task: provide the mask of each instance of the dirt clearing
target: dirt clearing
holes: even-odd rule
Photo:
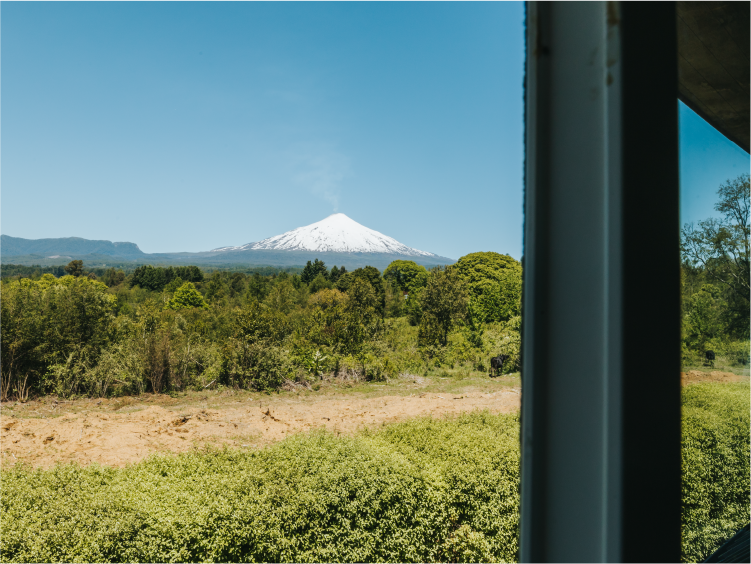
[[[743,376],[729,372],[717,371],[711,371],[707,372],[698,370],[690,370],[686,372],[681,372],[681,382],[684,386],[689,384],[701,382],[718,382],[723,383],[738,382],[744,379]],[[744,378],[748,380],[748,377]]]
[[[98,463],[113,466],[121,466],[141,460],[155,452],[184,452],[207,444],[237,448],[254,448],[274,442],[296,433],[322,428],[338,433],[352,433],[365,426],[373,427],[427,414],[438,417],[479,409],[487,409],[494,413],[516,411],[521,403],[518,377],[514,386],[496,381],[491,388],[481,391],[473,389],[457,392],[457,386],[446,386],[450,391],[432,391],[433,386],[422,386],[425,390],[407,389],[394,390],[383,385],[382,395],[371,389],[369,393],[289,394],[270,395],[248,394],[225,398],[219,405],[209,406],[209,396],[198,397],[192,404],[182,405],[166,396],[159,396],[177,405],[153,405],[153,398],[122,398],[115,400],[81,400],[80,404],[75,402],[43,401],[24,406],[24,414],[5,408],[0,416],[0,440],[3,466],[8,466],[22,460],[36,467],[48,467],[58,462]]]

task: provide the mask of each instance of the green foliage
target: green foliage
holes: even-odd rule
[[[208,305],[201,294],[196,290],[194,284],[191,282],[184,282],[174,293],[173,297],[166,303],[165,307],[169,309],[176,310],[191,308],[208,308]]]
[[[235,273],[214,271],[204,284],[205,288],[205,295],[207,300],[212,303],[219,303],[242,295],[246,292],[245,277],[243,274],[236,272]]]
[[[374,292],[376,297],[375,309],[378,315],[383,317],[385,313],[386,297],[386,291],[380,273],[376,267],[367,266],[341,275],[337,283],[337,287],[340,291],[349,293],[350,286],[358,279],[366,281],[370,286]]]
[[[242,562],[329,561],[514,561],[518,548],[519,480],[518,423],[516,416],[476,413],[449,420],[424,418],[347,438],[321,432],[295,436],[266,449],[241,452],[227,450],[156,456],[122,469],[61,465],[48,470],[32,470],[21,465],[2,471],[1,512],[4,533],[0,556],[3,561],[223,561]]]
[[[59,279],[46,273],[39,281],[33,282],[27,279],[4,284],[1,305],[2,313],[1,352],[2,356],[3,400],[13,394],[24,400],[31,388],[68,395],[79,392],[80,375],[88,367],[94,365],[112,337],[114,297],[107,293],[107,287],[103,283],[84,277],[65,276]],[[58,386],[55,380],[64,373],[66,381]]]
[[[383,283],[385,291],[385,302],[386,306],[385,313],[385,317],[402,317],[406,312],[406,297],[393,280],[384,280]]]
[[[467,340],[474,348],[482,348],[483,344],[482,337],[485,330],[484,323],[486,319],[486,313],[477,300],[471,297],[467,303],[467,309],[465,325],[467,333]]]
[[[181,278],[177,277],[170,282],[164,287],[163,291],[165,294],[172,295],[185,283]]]
[[[309,288],[310,293],[313,294],[323,289],[329,289],[333,287],[332,283],[322,274],[318,274],[310,283]]]
[[[2,279],[13,278],[23,278],[36,279],[46,273],[49,273],[56,277],[63,277],[66,273],[63,265],[57,266],[25,265],[7,264],[3,263],[0,270]]]
[[[683,328],[687,345],[697,350],[704,350],[708,340],[718,337],[725,330],[725,326],[722,322],[723,302],[720,288],[710,284],[705,284],[702,288],[691,296],[688,300]]]
[[[259,274],[255,273],[248,280],[246,294],[248,300],[263,301],[268,294],[271,285],[267,278],[263,277]]]
[[[124,282],[125,278],[125,273],[121,270],[117,270],[114,268],[109,268],[106,272],[101,278],[102,282],[111,287],[116,286]]]
[[[204,275],[200,268],[193,266],[170,267],[166,268],[147,265],[136,268],[130,278],[129,283],[131,287],[136,286],[153,291],[160,291],[174,279],[179,278],[184,281],[198,283],[204,281]]]
[[[253,451],[208,450],[176,455],[157,455],[123,469],[69,464],[34,470],[22,464],[1,471],[0,512],[3,533],[0,555],[3,561],[430,561],[435,562],[516,561],[518,550],[519,496],[519,417],[476,412],[451,419],[420,418],[359,434],[351,438],[320,432],[297,435],[270,447]],[[749,521],[749,383],[692,385],[683,389],[682,561],[701,561]],[[257,342],[245,369],[263,377],[274,374],[276,347],[268,354]],[[397,333],[416,330],[403,320],[387,324],[395,336],[394,347],[406,340]],[[156,324],[177,320],[176,313],[154,311],[155,316],[168,316]]]
[[[222,383],[230,386],[261,391],[277,389],[288,379],[292,376],[293,370],[288,357],[283,349],[266,343],[237,339],[229,339],[225,345],[223,351]]]
[[[422,315],[418,337],[418,341],[421,346],[446,346],[448,342],[448,336],[453,326],[465,318],[467,306],[467,293],[464,281],[457,270],[451,267],[444,269],[436,267],[430,271],[425,288],[421,291],[420,300]]]
[[[682,231],[681,243],[684,262],[688,267],[701,270],[706,277],[706,281],[716,285],[724,290],[724,303],[727,329],[738,337],[749,338],[749,313],[750,276],[749,239],[751,235],[751,220],[749,211],[751,192],[749,186],[749,175],[745,174],[723,184],[718,190],[718,201],[715,206],[716,210],[723,214],[722,220],[713,218],[698,222],[696,229],[692,224],[685,225]]]
[[[478,306],[484,310],[486,321],[506,321],[520,314],[521,310],[522,272],[520,263],[509,256],[491,252],[481,252],[470,254],[460,258],[453,266],[467,284],[469,295],[476,299]]]
[[[138,267],[120,284],[123,272],[101,270],[100,277],[112,286],[86,278],[43,273],[38,279],[2,280],[2,397],[24,399],[35,394],[87,395],[100,396],[203,388],[213,383],[261,390],[283,384],[288,379],[304,379],[327,372],[363,380],[383,380],[404,373],[419,373],[431,366],[481,363],[493,324],[481,324],[477,307],[466,319],[462,313],[466,301],[460,280],[451,274],[428,274],[432,285],[420,288],[412,279],[413,290],[406,301],[394,275],[384,280],[377,269],[369,267],[350,272],[338,267],[337,289],[328,287],[331,283],[318,276],[307,286],[299,276],[276,270],[268,273],[215,270],[205,277],[196,267],[161,268]],[[424,310],[429,315],[418,329]]]
[[[682,357],[684,365],[703,364],[705,351],[712,350],[717,354],[717,364],[731,366],[748,365],[749,305],[749,175],[742,175],[720,186],[715,209],[723,215],[722,219],[712,218],[699,222],[697,227],[685,224],[681,236],[682,263],[681,274],[683,321]]]
[[[345,267],[338,268],[335,264],[329,273],[329,279],[335,286],[341,276],[347,272]]]
[[[264,303],[274,310],[280,313],[286,314],[290,313],[295,306],[297,301],[298,293],[289,279],[283,279],[276,282],[265,299]]]
[[[413,261],[398,260],[391,262],[382,275],[385,280],[393,280],[399,289],[409,294],[414,290],[424,287],[427,283],[428,275],[427,269],[423,266],[417,264]]]
[[[146,265],[137,268],[132,275],[130,281],[131,286],[138,286],[142,288],[154,291],[161,291],[162,289],[168,282],[163,268],[157,268],[150,265]]]
[[[83,260],[73,260],[64,268],[65,272],[69,275],[75,277],[79,277],[84,274],[83,265]]]
[[[290,328],[287,318],[279,311],[264,307],[257,302],[253,302],[247,307],[239,311],[236,316],[234,337],[250,343],[281,343],[290,332]]]
[[[309,284],[319,275],[328,280],[328,271],[323,261],[319,261],[319,259],[316,259],[312,264],[311,261],[307,261],[307,263],[301,274],[301,281],[305,284]]]
[[[323,354],[318,350],[311,352],[305,350],[300,354],[298,356],[300,362],[310,374],[319,379],[323,373],[328,370],[329,366],[328,359],[329,361],[329,356]]]
[[[350,286],[347,292],[347,307],[361,318],[365,324],[369,324],[374,321],[379,302],[378,297],[373,287],[365,277],[356,277]]]
[[[683,392],[682,483],[683,499],[682,522],[682,562],[701,562],[737,531],[749,522],[749,459],[751,455],[749,447],[750,416],[749,386],[746,382],[734,384],[703,383],[687,386]]]
[[[324,289],[312,296],[309,303],[309,314],[299,326],[299,330],[305,341],[297,344],[301,351],[298,355],[302,365],[308,368],[306,358],[315,353],[305,343],[311,344],[315,350],[323,346],[330,348],[332,352],[344,354],[354,354],[360,351],[366,339],[376,333],[379,327],[374,308],[375,296],[366,281],[359,281],[351,287],[351,297],[334,289]]]
[[[503,371],[514,370],[519,370],[521,367],[521,316],[516,316],[506,322],[494,323],[488,325],[487,329],[483,335],[483,350],[490,352],[493,356],[506,355],[510,358],[504,363]]]

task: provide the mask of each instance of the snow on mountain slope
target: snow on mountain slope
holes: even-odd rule
[[[275,250],[364,253],[383,253],[412,256],[437,257],[435,254],[411,248],[381,233],[363,226],[341,213],[336,213],[318,222],[257,242],[237,247],[224,247],[212,250],[212,252],[251,250]]]

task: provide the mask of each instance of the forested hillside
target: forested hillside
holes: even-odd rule
[[[382,273],[371,265],[351,271],[316,260],[297,273],[278,272],[205,271],[196,266],[176,267],[141,266],[128,273],[112,268],[89,271],[81,261],[73,261],[61,272],[34,271],[30,277],[5,278],[2,283],[2,397],[25,399],[33,394],[84,395],[116,395],[228,386],[271,391],[289,380],[313,384],[322,373],[349,371],[360,378],[377,380],[438,366],[464,364],[484,369],[491,354],[508,353],[506,372],[518,368],[520,335],[521,266],[513,258],[495,253],[474,253],[460,259],[456,265],[428,270],[412,261],[394,261]]]

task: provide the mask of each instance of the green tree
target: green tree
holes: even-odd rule
[[[337,283],[337,289],[343,292],[349,293],[349,289],[356,279],[360,278],[368,282],[375,293],[377,301],[376,311],[381,318],[385,315],[386,296],[386,292],[380,272],[377,268],[371,266],[367,266],[341,275]]]
[[[264,302],[272,309],[281,313],[288,314],[295,306],[298,295],[289,277],[277,282],[270,291]]]
[[[256,302],[252,302],[249,306],[242,309],[236,314],[234,337],[250,343],[264,342],[269,343],[280,343],[289,332],[289,325],[286,318],[282,313],[270,309]]]
[[[696,228],[691,224],[686,224],[682,231],[681,248],[684,262],[693,267],[701,267],[708,280],[727,290],[727,316],[728,330],[740,336],[748,337],[749,333],[749,295],[750,291],[749,248],[750,226],[749,219],[749,174],[744,174],[721,185],[717,192],[719,199],[715,206],[716,210],[722,214],[722,219],[712,218],[699,222]]]
[[[338,268],[335,264],[331,270],[329,274],[329,279],[335,286],[341,276],[347,272],[345,267]]]
[[[107,286],[111,287],[116,286],[122,283],[125,279],[125,273],[121,270],[115,270],[115,268],[111,268],[107,270],[102,278],[102,280]]]
[[[185,282],[179,277],[175,277],[164,287],[163,291],[168,294],[174,294]]]
[[[246,291],[247,300],[256,300],[260,302],[264,300],[268,294],[270,286],[267,279],[258,273],[255,273],[249,278]]]
[[[705,284],[699,291],[694,293],[688,301],[686,307],[683,330],[688,346],[697,350],[704,350],[706,342],[714,338],[721,336],[724,326],[722,315],[725,304],[721,297],[721,288],[711,284]]]
[[[368,280],[364,277],[355,277],[347,292],[348,299],[347,302],[349,310],[357,313],[363,320],[366,325],[371,323],[378,310],[379,302],[377,294]]]
[[[485,311],[474,298],[470,298],[467,303],[467,311],[465,323],[467,334],[467,340],[474,348],[482,348],[483,344],[482,338],[484,331],[484,324],[486,317]]]
[[[314,294],[319,291],[323,289],[328,289],[332,288],[331,282],[321,274],[319,274],[310,282],[309,289],[311,294]]]
[[[302,283],[309,284],[319,275],[321,275],[325,278],[328,278],[328,271],[324,262],[316,258],[314,262],[308,261],[301,274]]]
[[[153,291],[161,291],[168,281],[165,275],[165,269],[160,267],[155,267],[151,265],[146,265],[136,268],[131,277],[130,283],[131,287],[137,286],[141,288]]]
[[[522,274],[521,264],[510,256],[492,252],[480,252],[469,254],[460,258],[453,266],[465,281],[470,295],[477,300],[478,305],[485,311],[487,321],[506,321],[520,314],[521,308]]]
[[[106,284],[83,277],[66,276],[44,291],[45,333],[42,340],[45,345],[44,356],[48,369],[41,382],[40,391],[57,394],[65,397],[87,391],[86,372],[97,364],[103,352],[114,338],[114,296],[108,293]]]
[[[166,284],[176,278],[180,278],[184,281],[188,281],[196,283],[202,282],[204,278],[203,272],[196,266],[181,266],[173,267],[171,266],[163,270]]]
[[[423,266],[418,264],[413,261],[399,260],[390,263],[382,275],[385,280],[392,280],[396,283],[400,290],[409,294],[411,292],[426,285],[428,276],[428,270]]]
[[[436,267],[429,272],[427,283],[420,296],[422,315],[418,336],[423,335],[420,344],[430,346],[446,346],[448,342],[448,335],[455,324],[465,319],[468,299],[466,285],[458,270],[450,266],[443,269]]]
[[[38,376],[46,370],[42,350],[45,344],[43,338],[44,331],[43,294],[39,285],[19,283],[4,284],[0,304],[0,322],[2,327],[0,349],[1,356],[0,367],[2,375],[1,401],[6,401],[12,397],[25,401],[28,397],[31,388],[38,384]]]
[[[176,290],[173,296],[166,304],[166,308],[173,310],[187,309],[192,308],[199,308],[208,309],[208,305],[201,294],[196,289],[192,282],[186,282]]]
[[[72,260],[65,268],[65,272],[72,276],[76,277],[80,277],[84,274],[83,265],[83,260]]]
[[[352,282],[347,292],[347,299],[344,309],[345,318],[342,330],[337,337],[347,351],[351,353],[358,352],[367,338],[372,337],[378,333],[380,328],[379,298],[369,281],[364,276],[356,276]]]
[[[397,289],[402,298],[398,307],[394,298],[396,293],[392,288],[390,292],[389,308],[391,311],[406,312],[411,324],[415,325],[419,324],[422,314],[419,304],[420,293],[427,283],[428,275],[427,268],[412,261],[398,260],[389,264],[383,275],[384,280]]]

